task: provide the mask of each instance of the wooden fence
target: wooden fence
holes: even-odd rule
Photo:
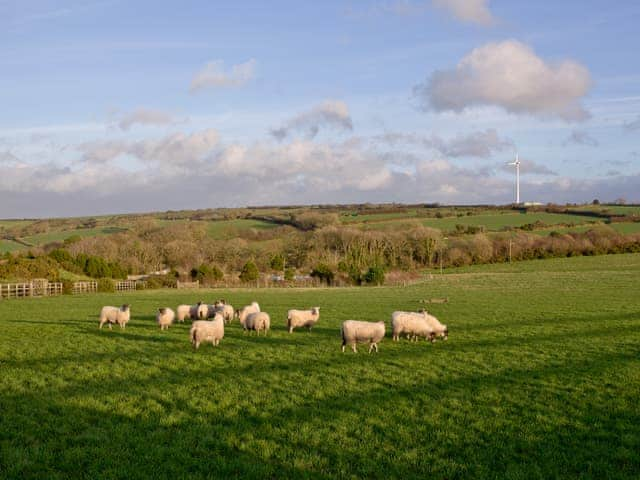
[[[199,281],[191,282],[185,282],[177,281],[176,284],[176,288],[179,289],[199,288],[200,284],[199,285]]]
[[[120,281],[115,282],[115,291],[127,291],[136,290],[139,288],[144,288],[147,282],[136,280],[126,280]]]
[[[77,281],[72,283],[72,294],[95,293],[97,292],[97,281]]]
[[[35,297],[57,295],[62,294],[63,288],[62,283],[56,282],[30,282],[28,283],[14,283],[0,284],[0,298],[16,298]]]

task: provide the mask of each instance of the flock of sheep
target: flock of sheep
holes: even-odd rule
[[[224,300],[218,300],[212,305],[199,302],[195,305],[179,305],[175,311],[168,307],[159,308],[156,317],[156,321],[162,331],[166,329],[175,321],[182,323],[188,318],[193,320],[189,336],[194,349],[198,349],[202,342],[210,342],[216,347],[224,336],[224,329],[234,318],[238,318],[240,324],[245,332],[255,331],[258,336],[262,331],[266,336],[271,326],[271,320],[268,313],[261,311],[258,303],[254,302],[240,309],[236,310]],[[433,343],[438,338],[448,340],[448,327],[440,323],[438,319],[424,310],[416,312],[397,311],[392,313],[391,324],[393,341],[398,341],[403,334],[412,342],[422,338]],[[341,325],[342,353],[347,345],[351,345],[353,351],[357,353],[356,343],[369,343],[369,354],[373,350],[378,351],[378,343],[386,336],[385,321],[373,322],[351,320],[346,320]],[[286,327],[291,334],[295,328],[306,328],[310,331],[320,318],[319,306],[306,310],[288,310]],[[111,330],[113,324],[118,324],[123,330],[130,319],[130,306],[126,304],[120,307],[106,306],[101,309],[99,329],[106,323]]]

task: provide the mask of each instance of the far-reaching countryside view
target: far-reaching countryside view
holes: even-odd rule
[[[298,1],[0,0],[0,479],[540,479],[640,479],[640,3],[636,0],[354,0]]]

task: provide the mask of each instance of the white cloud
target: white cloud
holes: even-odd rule
[[[415,87],[414,92],[424,109],[460,112],[472,107],[486,105],[499,106],[512,113],[533,115],[539,117],[559,117],[566,121],[582,121],[590,116],[581,104],[581,100],[588,92],[591,82],[588,70],[576,62],[568,60],[557,63],[548,63],[536,55],[531,48],[515,40],[509,40],[498,43],[490,43],[473,50],[452,69],[435,71],[426,82]]]
[[[500,138],[495,129],[486,129],[488,130],[472,132],[467,134],[459,134],[455,137],[450,139],[444,139],[437,135],[425,136],[415,134],[389,133],[374,137],[375,141],[387,143],[391,145],[404,144],[420,145],[427,148],[431,148],[450,158],[467,157],[476,157],[487,158],[491,156],[495,153],[515,148],[511,140]]]
[[[495,19],[491,13],[488,6],[489,0],[432,0],[433,5],[438,8],[444,9],[457,19],[466,22],[487,26],[491,25],[495,23]]]
[[[157,139],[134,141],[115,140],[86,142],[77,146],[76,150],[82,153],[80,160],[88,164],[104,164],[112,161],[121,156],[127,156],[134,157],[144,162],[169,167],[187,167],[199,161],[211,152],[218,143],[219,135],[215,129],[207,129],[190,134],[176,133]]]
[[[174,116],[166,112],[158,110],[145,108],[139,108],[121,116],[117,122],[117,126],[122,130],[127,131],[134,125],[140,125],[163,126],[176,123]]]
[[[251,59],[246,62],[231,66],[230,71],[225,71],[223,61],[219,60],[212,61],[206,64],[204,68],[193,77],[190,87],[190,92],[194,93],[209,88],[218,88],[239,87],[244,85],[253,79],[255,75],[256,59]]]
[[[509,203],[513,193],[513,169],[494,162],[477,166],[459,165],[431,146],[407,142],[399,133],[397,143],[386,143],[377,138],[349,138],[343,142],[328,143],[299,139],[288,142],[263,141],[249,144],[220,142],[216,130],[204,130],[136,141],[102,141],[86,142],[74,147],[81,161],[66,165],[51,162],[43,164],[26,163],[12,154],[0,163],[0,216],[82,215],[124,211],[151,211],[212,206],[240,206],[250,204],[335,203],[377,201],[463,203]],[[640,190],[640,174],[594,180],[581,180],[558,176],[546,166],[523,158],[522,198],[544,202],[589,201],[593,198],[605,199],[626,196],[631,202]],[[461,136],[444,141],[453,153],[458,139],[467,137]],[[137,161],[130,163],[116,161],[121,155]],[[413,138],[433,142],[431,138]]]
[[[335,128],[341,130],[350,131],[354,128],[348,107],[344,102],[336,100],[328,100],[288,120],[280,127],[271,129],[270,134],[278,140],[283,140],[290,135],[297,133],[302,133],[308,138],[312,139],[317,135],[321,128],[326,127]]]

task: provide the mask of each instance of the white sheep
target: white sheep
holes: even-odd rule
[[[260,312],[260,307],[258,303],[254,301],[249,305],[242,308],[236,311],[236,315],[238,318],[240,323],[243,328],[245,327],[245,322],[248,315],[252,313]]]
[[[421,310],[420,313],[424,315],[424,317],[434,332],[434,338],[439,337],[446,341],[448,338],[448,329],[447,325],[443,325],[436,317],[430,314],[425,310]]]
[[[264,331],[265,335],[267,334],[270,328],[270,317],[268,313],[264,312],[255,312],[247,315],[243,327],[245,331],[256,331],[258,336],[260,333],[260,331]]]
[[[111,306],[104,306],[101,311],[100,315],[100,319],[99,328],[101,329],[104,323],[108,323],[109,329],[112,329],[112,324],[118,324],[123,330],[130,319],[130,306],[127,304],[123,304],[120,308]]]
[[[207,341],[211,341],[213,346],[218,346],[219,342],[224,336],[224,320],[220,315],[216,315],[213,320],[197,320],[193,322],[190,331],[190,340],[194,349],[198,349],[201,343]]]
[[[187,305],[182,304],[178,306],[176,310],[176,317],[178,322],[183,323],[186,318],[196,318],[197,312],[197,306]]]
[[[223,317],[226,324],[230,323],[233,319],[235,315],[235,311],[232,305],[227,304],[225,300],[221,299],[216,301],[210,310],[209,315],[211,316],[216,314],[214,313],[220,313]]]
[[[171,308],[167,307],[158,308],[158,312],[156,316],[156,320],[161,330],[168,329],[173,322],[175,318],[175,312]]]
[[[310,333],[312,327],[316,324],[320,317],[319,308],[321,307],[314,307],[309,310],[297,310],[293,309],[288,311],[287,316],[287,326],[289,333],[293,332],[294,328],[301,327],[306,327]]]
[[[201,320],[203,320],[209,318],[209,314],[210,306],[202,302],[198,302],[196,306],[196,314],[195,318]],[[194,318],[193,315],[192,318]]]
[[[433,342],[435,335],[435,331],[422,312],[412,312],[397,311],[392,313],[392,318],[391,322],[392,330],[392,337],[394,341],[398,341],[401,334],[406,334],[409,339],[410,338],[415,340],[418,337],[422,337]]]
[[[373,348],[378,353],[378,348],[377,344],[385,337],[385,321],[371,322],[352,320],[343,321],[341,328],[342,344],[342,352],[344,352],[347,344],[350,344],[354,353],[357,353],[356,343],[370,343],[369,352],[370,354]]]

